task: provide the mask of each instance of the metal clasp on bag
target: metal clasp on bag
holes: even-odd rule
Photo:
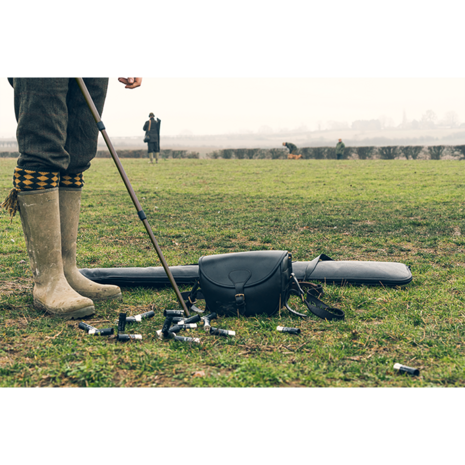
[[[291,277],[293,280],[297,288],[297,290],[302,301],[304,301],[304,297],[305,293],[304,292],[300,286],[300,285],[294,273],[291,273]]]

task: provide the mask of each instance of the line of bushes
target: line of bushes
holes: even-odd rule
[[[199,159],[199,153],[191,151],[183,150],[177,150],[165,149],[160,151],[160,157],[166,159],[171,158],[175,159],[178,158],[182,158]],[[118,157],[123,158],[148,158],[147,150],[117,150]],[[19,153],[17,152],[0,152],[0,158],[19,158]],[[111,158],[110,151],[97,151],[96,158]]]
[[[359,147],[345,147],[344,159],[420,159],[430,159],[434,160],[449,159],[465,160],[465,145],[454,146],[439,145],[435,146],[387,146],[377,147],[373,146]],[[281,148],[263,149],[259,148],[241,148],[237,149],[220,149],[207,154],[207,158],[216,159],[287,159],[288,150]],[[298,153],[302,155],[302,159],[336,159],[335,147],[304,147],[299,149]],[[200,154],[194,151],[182,150],[163,149],[160,153],[161,158],[168,159],[179,159],[183,158],[198,159]],[[147,150],[117,150],[119,158],[147,158]],[[19,152],[0,152],[0,158],[19,158]],[[98,151],[96,157],[101,158],[111,158],[109,151]]]
[[[425,159],[439,160],[442,159],[465,159],[465,145],[456,146],[439,145],[435,146],[391,146],[377,147],[373,146],[361,147],[345,147],[344,159]],[[241,149],[227,149],[217,150],[207,154],[208,158],[216,159],[220,158],[227,159],[286,159],[288,152],[285,148],[259,149]],[[296,153],[301,154],[303,159],[336,159],[335,147],[301,147]]]
[[[175,159],[184,158],[195,159],[199,159],[199,153],[194,151],[180,150],[164,149],[160,151],[160,157],[166,159],[170,158]],[[117,150],[117,153],[120,158],[147,158],[148,156],[147,149],[143,150]],[[110,151],[97,151],[96,157],[101,158],[111,158]]]

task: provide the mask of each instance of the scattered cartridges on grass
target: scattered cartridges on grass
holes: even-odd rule
[[[78,327],[83,330],[87,332],[88,334],[92,335],[109,336],[114,334],[114,329],[112,328],[107,328],[99,329],[87,324],[83,322],[81,322]]]
[[[227,337],[228,336],[235,336],[235,331],[226,330],[218,328],[212,327],[210,327],[210,331],[209,331],[211,335],[218,335]]]
[[[395,363],[393,368],[399,371],[399,373],[405,373],[409,374],[413,376],[419,376],[420,372],[419,369],[414,368],[403,365],[399,363]]]
[[[278,326],[276,331],[283,332],[292,334],[296,334],[297,335],[301,333],[301,330],[298,328],[286,327]]]

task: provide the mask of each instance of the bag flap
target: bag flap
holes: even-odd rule
[[[260,283],[272,275],[288,255],[288,251],[253,251],[249,252],[243,252],[205,256],[202,256],[199,261],[199,275],[218,286],[232,288],[240,280],[245,283],[245,287],[249,287]]]

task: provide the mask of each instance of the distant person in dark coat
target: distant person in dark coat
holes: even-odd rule
[[[150,159],[150,163],[154,164],[153,163],[153,156],[155,153],[156,164],[158,161],[160,150],[160,130],[161,120],[155,117],[154,113],[151,112],[149,115],[150,120],[146,121],[144,125],[143,129],[150,138],[150,142],[147,142],[148,146],[148,155]]]
[[[343,159],[344,155],[345,145],[342,141],[342,139],[339,139],[337,144],[336,147],[336,157],[339,161],[339,159]]]
[[[289,159],[298,159],[302,158],[302,154],[298,154],[298,150],[297,146],[291,143],[285,142],[284,141],[282,145],[289,149],[288,158]]]

